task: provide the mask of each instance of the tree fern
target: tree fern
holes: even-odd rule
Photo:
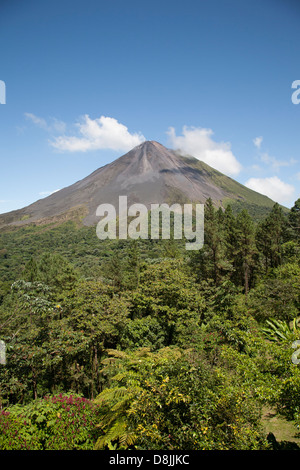
[[[147,404],[147,398],[150,394],[152,400],[161,408],[162,397],[165,393],[164,388],[169,379],[164,373],[160,374],[159,369],[164,368],[171,360],[176,362],[181,356],[179,349],[166,347],[155,353],[151,352],[149,348],[141,348],[127,353],[113,350],[108,351],[109,357],[101,361],[104,366],[102,370],[109,378],[110,386],[102,391],[95,400],[102,410],[101,423],[97,426],[103,431],[96,444],[95,449],[126,449],[134,444],[138,437],[134,429],[137,429],[136,422],[139,418],[136,414],[136,403],[142,403]],[[180,393],[176,384],[167,393],[163,400],[166,405],[184,403],[189,399]],[[154,371],[158,383],[148,380]],[[143,413],[147,413],[147,405]]]

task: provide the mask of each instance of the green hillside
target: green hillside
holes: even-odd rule
[[[275,203],[268,197],[250,189],[231,178],[219,172],[203,162],[198,160],[193,157],[186,157],[190,166],[200,171],[217,186],[221,188],[228,193],[228,196],[223,199],[222,202],[223,206],[231,205],[233,212],[236,213],[240,212],[245,208],[255,220],[261,220],[269,213]],[[283,212],[288,213],[288,209],[282,206]]]

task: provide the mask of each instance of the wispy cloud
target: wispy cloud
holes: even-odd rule
[[[53,116],[51,119],[50,117],[48,123],[45,119],[38,116],[32,113],[25,113],[25,117],[38,127],[48,132],[53,133],[57,133],[57,132],[61,133],[65,132],[66,128],[66,124],[62,121],[55,118]]]
[[[48,128],[47,123],[45,120],[45,119],[39,117],[31,113],[25,113],[25,117],[33,122],[34,124],[43,129],[47,129]]]
[[[277,172],[279,171],[281,167],[288,167],[294,165],[298,161],[292,158],[283,160],[279,160],[265,151],[263,152],[259,151],[261,152],[258,152],[258,157],[261,163],[262,163],[270,167],[273,171]],[[261,136],[253,139],[253,142],[255,146],[258,150],[261,150],[262,143],[263,141],[263,137]]]
[[[174,128],[171,126],[167,132],[171,146],[187,155],[193,156],[204,162],[223,173],[229,175],[238,175],[243,167],[241,165],[232,152],[230,143],[224,142],[218,143],[212,139],[213,132],[211,129],[190,127],[184,126],[182,132],[182,136],[177,136]]]
[[[255,146],[259,149],[260,149],[263,139],[263,137],[261,136],[259,137],[257,137],[253,139],[253,142]]]
[[[92,119],[87,115],[84,115],[80,122],[76,124],[77,131],[76,135],[62,135],[55,138],[49,143],[56,149],[63,152],[84,152],[92,150],[104,149],[108,149],[120,151],[129,151],[134,147],[145,141],[145,137],[139,133],[130,133],[125,125],[120,123],[115,119],[110,117],[102,116],[100,118]]]
[[[274,171],[278,171],[282,167],[288,167],[293,165],[298,162],[294,159],[284,160],[279,160],[272,156],[270,156],[267,152],[263,152],[260,157],[262,162],[270,166]]]
[[[286,183],[281,180],[276,176],[261,178],[250,178],[245,184],[245,186],[255,191],[265,195],[272,199],[274,201],[279,203],[283,205],[291,201],[295,193],[295,188],[291,185]]]

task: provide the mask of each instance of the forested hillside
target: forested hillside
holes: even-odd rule
[[[300,415],[300,372],[294,342],[300,338],[300,198],[287,216],[276,203],[265,220],[256,223],[245,209],[235,216],[229,205],[225,211],[215,209],[210,199],[205,206],[205,245],[200,251],[186,251],[183,241],[165,240],[99,241],[93,227],[78,227],[70,222],[57,227],[33,226],[0,233],[0,338],[6,345],[6,362],[0,365],[0,449],[148,449],[245,450],[285,448],[296,444]],[[279,442],[266,430],[262,416],[266,407],[292,424],[295,436],[290,442]]]

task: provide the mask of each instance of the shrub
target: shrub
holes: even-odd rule
[[[85,450],[92,449],[97,438],[96,433],[97,416],[99,407],[89,400],[79,396],[70,395],[66,396],[60,394],[56,396],[47,396],[42,399],[36,400],[27,405],[14,405],[1,412],[0,417],[0,450],[6,450]]]

